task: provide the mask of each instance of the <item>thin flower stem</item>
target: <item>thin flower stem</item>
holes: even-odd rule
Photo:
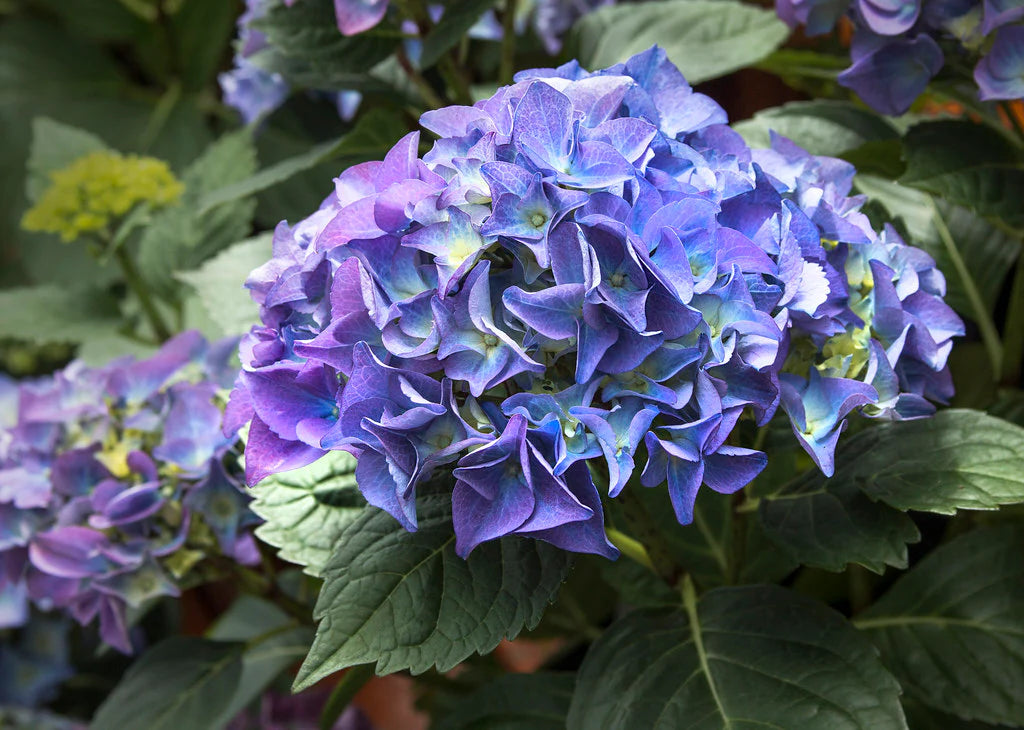
[[[169,340],[172,335],[171,331],[165,322],[150,294],[134,262],[124,246],[118,246],[114,251],[114,255],[123,273],[128,286],[135,293],[156,337],[161,343]]]
[[[974,320],[978,327],[991,364],[994,380],[998,382],[1001,377],[1003,358],[1003,348],[998,331],[992,318],[969,271],[934,199],[930,199],[933,212],[933,222],[956,272],[963,285],[964,291],[970,303]]]
[[[331,730],[359,690],[371,679],[375,676],[373,663],[351,666],[344,674],[332,692],[326,703],[319,719],[319,727],[323,730]]]
[[[515,71],[515,58],[517,37],[515,31],[515,18],[517,11],[518,0],[506,0],[503,18],[503,27],[502,50],[499,80],[500,84],[511,84]]]
[[[437,94],[429,82],[414,66],[406,53],[404,48],[400,47],[396,53],[396,57],[400,66],[417,89],[426,104],[431,108],[440,108],[448,105],[447,101]]]

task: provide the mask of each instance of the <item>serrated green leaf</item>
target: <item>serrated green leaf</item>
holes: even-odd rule
[[[1017,526],[975,530],[939,547],[899,579],[878,602],[862,614],[855,623],[880,647],[884,661],[912,697],[942,711],[964,718],[1019,726],[1024,724],[1024,633],[1024,534]]]
[[[939,195],[953,203],[963,205],[983,216],[998,217],[1012,225],[1024,225],[1024,214],[1018,202],[1024,198],[1024,157],[1011,142],[990,127],[965,120],[942,120],[922,123],[910,128],[904,138],[904,154],[907,165],[900,183]]]
[[[815,468],[792,482],[775,495],[762,499],[759,508],[759,518],[769,538],[800,563],[837,572],[845,570],[848,564],[857,563],[881,574],[887,565],[904,569],[907,564],[907,544],[917,542],[921,537],[913,521],[901,511],[870,499],[850,481],[823,481]]]
[[[0,290],[0,336],[17,338],[33,342],[84,342],[94,337],[116,333],[121,324],[120,314],[115,301],[103,292],[89,289],[70,289],[48,285],[32,287],[23,287]]]
[[[176,273],[193,269],[226,247],[249,235],[256,201],[248,198],[240,199],[201,213],[200,200],[211,191],[249,177],[255,171],[256,157],[250,134],[244,130],[222,136],[207,148],[203,154],[191,164],[182,177],[186,190],[180,203],[157,213],[139,241],[137,264],[145,279],[162,297],[172,299],[177,296],[179,285],[175,277]]]
[[[977,411],[962,409],[948,409],[929,419],[887,423],[866,429],[841,444],[837,452],[835,476],[829,481],[829,490],[835,492],[851,486],[858,487],[868,496],[897,508],[951,514],[961,509],[994,509],[1001,505],[1024,502],[1024,428]],[[824,476],[813,479],[815,486],[825,484]]]
[[[419,62],[424,69],[434,65],[444,53],[457,44],[465,34],[479,19],[483,13],[495,5],[496,0],[459,0],[446,5],[441,19],[423,40]]]
[[[35,202],[51,184],[50,173],[65,167],[81,157],[93,152],[105,150],[107,146],[101,138],[87,131],[61,123],[46,117],[37,117],[32,124],[32,141],[27,164],[26,194],[30,202]]]
[[[270,259],[273,233],[266,233],[229,247],[205,262],[196,270],[178,273],[177,278],[193,287],[207,314],[224,335],[242,334],[259,320],[258,307],[244,286],[245,280],[252,271]]]
[[[305,688],[334,672],[353,665],[375,662],[378,675],[407,669],[416,675],[433,667],[444,673],[474,653],[489,653],[503,638],[514,638],[522,629],[535,627],[555,596],[571,565],[571,554],[540,541],[515,536],[482,544],[465,560],[455,555],[449,492],[427,493],[417,496],[418,532],[408,533],[389,515],[371,507],[341,531],[333,556],[323,572],[324,584],[313,615],[320,621],[314,643],[296,678],[295,691]]]
[[[452,710],[434,726],[434,730],[551,730],[564,730],[576,675],[569,673],[543,671],[531,674],[510,674],[502,676],[480,688],[458,702]]]
[[[717,730],[758,726],[790,730],[883,730],[907,728],[898,700],[899,686],[881,664],[873,647],[840,615],[813,599],[773,585],[714,589],[700,598],[687,600],[687,608],[645,609],[633,612],[611,626],[591,647],[581,665],[567,723],[569,730]]]
[[[253,488],[255,499],[250,506],[265,521],[255,532],[263,541],[277,548],[282,559],[304,566],[304,571],[312,575],[320,575],[334,552],[341,534],[363,513],[366,503],[358,489],[355,478],[356,460],[347,452],[331,451],[312,465],[268,477]]]
[[[596,69],[622,62],[656,44],[662,47],[690,83],[697,83],[726,74],[762,59],[781,45],[789,34],[787,26],[771,11],[732,0],[669,0],[632,5],[609,6],[584,15],[575,27],[580,49],[579,59],[586,68]]]
[[[792,140],[814,155],[840,156],[871,142],[898,139],[898,131],[882,117],[853,103],[827,100],[793,102],[758,112],[751,119],[736,123],[734,127],[752,147],[769,147],[771,130]]]
[[[92,730],[180,730],[184,728],[200,728],[216,730],[228,721],[214,722],[229,707],[242,672],[242,643],[217,642],[199,638],[177,636],[165,640],[145,653],[132,666],[98,710],[90,726]]]

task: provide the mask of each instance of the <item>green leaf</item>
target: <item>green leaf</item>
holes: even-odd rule
[[[212,190],[202,198],[199,205],[203,214],[220,205],[269,189],[299,174],[326,162],[337,161],[352,164],[370,159],[382,159],[405,130],[395,115],[381,110],[371,109],[360,117],[353,129],[341,137],[315,146],[307,151],[280,161],[243,180]]]
[[[818,469],[813,469],[795,480],[776,494],[761,500],[759,508],[760,521],[769,538],[793,558],[803,564],[838,572],[845,570],[849,563],[857,563],[881,574],[887,565],[904,569],[907,564],[907,543],[918,542],[920,535],[913,521],[901,511],[870,499],[851,481],[823,480]]]
[[[507,674],[483,686],[458,702],[448,714],[436,724],[434,730],[553,730],[564,730],[575,678],[572,673],[542,672],[530,674]]]
[[[183,0],[170,20],[175,48],[175,59],[180,67],[179,71],[186,90],[201,91],[212,81],[225,58],[230,55],[229,40],[233,37],[237,7],[231,2],[211,2],[207,0]]]
[[[1024,212],[1018,203],[1024,196],[1024,160],[1015,145],[990,127],[968,121],[942,120],[918,124],[909,130],[904,139],[904,152],[907,168],[899,182],[941,196],[951,202],[970,208],[980,215],[998,217],[1012,225],[1024,225]]]
[[[829,481],[829,491],[838,492],[852,486],[858,487],[868,496],[897,508],[951,514],[961,509],[994,509],[1001,505],[1024,502],[1024,428],[977,411],[949,408],[928,419],[887,423],[868,428],[842,443],[837,452],[835,476]],[[826,481],[823,476],[812,480],[820,485]]]
[[[881,664],[873,647],[839,615],[820,602],[774,585],[712,589],[697,601],[690,595],[684,608],[640,609],[613,624],[590,648],[581,666],[568,718],[568,730],[687,730],[711,730],[759,726],[795,730],[882,730],[906,728],[898,700],[899,686]]]
[[[885,208],[892,217],[901,219],[911,238],[910,242],[923,248],[935,259],[939,269],[945,273],[948,285],[947,302],[962,314],[975,318],[967,292],[968,287],[974,287],[989,313],[993,310],[1005,279],[1020,251],[1020,244],[1014,237],[963,207],[938,199],[934,199],[929,194],[871,175],[857,175],[855,182],[857,189]],[[967,283],[952,261],[936,227],[937,223],[947,227],[966,267]],[[941,216],[942,221],[936,221],[936,215]]]
[[[202,264],[197,270],[177,273],[177,278],[194,287],[206,312],[224,335],[242,334],[259,320],[258,307],[243,284],[249,273],[269,260],[271,256],[272,233],[265,233],[231,246]]]
[[[32,143],[27,164],[26,194],[30,202],[36,202],[42,194],[51,184],[50,173],[65,167],[80,158],[90,153],[107,149],[106,144],[97,136],[84,130],[58,122],[46,117],[37,117],[32,124]]]
[[[208,192],[249,177],[255,171],[256,159],[250,134],[245,130],[221,136],[183,174],[185,190],[181,203],[158,212],[139,240],[138,266],[146,280],[163,298],[172,299],[177,297],[180,286],[175,277],[176,272],[191,270],[226,247],[243,239],[250,233],[255,201],[248,198],[237,200],[205,212],[200,211],[200,201]]]
[[[535,627],[569,571],[571,554],[540,541],[513,536],[482,544],[465,560],[455,555],[450,511],[451,493],[421,493],[417,499],[419,531],[409,534],[387,513],[370,508],[343,529],[323,574],[324,584],[313,615],[320,621],[314,643],[296,678],[295,691],[301,690],[334,672],[353,665],[374,662],[379,675],[407,669],[416,675],[433,667],[444,673],[474,653],[489,653],[503,638],[514,638],[523,627]]]
[[[48,285],[0,290],[0,337],[11,337],[39,343],[48,342],[84,342],[95,337],[115,333],[121,324],[120,314],[115,301],[103,292],[85,288],[71,289]]]
[[[596,69],[622,62],[655,44],[660,45],[690,83],[697,83],[726,74],[762,59],[781,45],[789,34],[787,26],[771,11],[732,0],[670,0],[634,5],[609,6],[583,16],[576,26],[580,50],[579,60],[588,68]]]
[[[241,595],[206,634],[209,638],[222,642],[250,642],[241,657],[242,666],[235,694],[227,708],[221,714],[220,719],[226,724],[248,705],[285,670],[305,655],[314,634],[310,628],[297,625],[294,619],[270,602],[247,595]]]
[[[289,7],[280,2],[270,8],[266,15],[254,23],[254,27],[265,33],[270,48],[254,56],[253,61],[268,70],[281,73],[293,83],[311,88],[341,90],[352,86],[346,83],[355,74],[362,75],[393,52],[401,37],[395,32],[384,34],[382,25],[370,31],[346,37],[338,30],[333,0],[304,0]]]
[[[841,156],[868,143],[898,139],[898,131],[882,117],[853,103],[827,100],[793,102],[758,112],[750,119],[735,124],[734,129],[741,134],[751,147],[770,147],[770,132],[773,131],[792,140],[814,155]]]
[[[906,574],[855,622],[878,645],[884,660],[910,696],[942,711],[964,718],[1019,726],[1024,723],[1024,627],[1024,532],[1017,526],[972,531],[936,549]]]
[[[148,651],[132,665],[121,681],[99,708],[90,726],[91,730],[180,730],[184,728],[201,728],[215,730],[227,721],[211,722],[211,718],[218,718],[231,705],[242,671],[242,645],[234,642],[216,642],[201,638],[176,636],[165,640]]]
[[[457,0],[446,5],[441,19],[424,39],[419,63],[424,69],[433,66],[445,52],[457,44],[471,27],[477,22],[484,12],[494,6],[496,0]]]
[[[304,566],[305,571],[313,575],[320,575],[334,552],[340,535],[363,513],[366,503],[358,489],[355,478],[356,460],[344,451],[331,451],[313,464],[266,478],[253,489],[255,499],[251,504],[252,510],[266,521],[255,530],[261,540],[277,548],[282,559]]]

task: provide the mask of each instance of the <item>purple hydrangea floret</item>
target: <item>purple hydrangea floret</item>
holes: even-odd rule
[[[465,557],[480,543],[510,534],[539,538],[569,550],[615,556],[604,535],[602,500],[642,486],[664,488],[680,522],[689,523],[700,486],[730,494],[750,482],[766,465],[766,454],[733,445],[740,419],[764,425],[782,405],[801,444],[826,474],[831,474],[835,444],[852,412],[888,419],[923,417],[952,394],[946,358],[963,324],[943,301],[945,282],[927,253],[903,243],[891,228],[876,233],[850,193],[854,168],[842,160],[813,156],[779,136],[768,149],[751,150],[728,125],[721,107],[692,90],[661,49],[653,48],[617,66],[590,74],[575,64],[523,72],[487,100],[426,112],[420,122],[437,137],[423,156],[416,131],[399,141],[384,159],[345,169],[318,211],[296,224],[277,226],[273,257],[247,280],[263,321],[241,341],[243,368],[229,405],[229,423],[251,422],[245,459],[248,481],[310,463],[336,448],[358,458],[357,480],[367,500],[415,530],[417,488],[434,476],[451,485],[456,552]]]
[[[84,625],[98,620],[103,641],[124,652],[131,652],[130,617],[159,596],[178,596],[180,581],[203,554],[219,554],[246,565],[258,563],[259,553],[251,531],[257,520],[241,483],[236,430],[224,429],[222,411],[226,392],[238,370],[232,365],[237,339],[207,343],[197,332],[187,332],[173,338],[148,360],[124,358],[97,369],[75,362],[52,376],[20,383],[0,381],[4,417],[0,425],[0,628],[25,624],[30,603],[44,610],[60,610]]]
[[[777,14],[791,27],[803,26],[808,35],[828,33],[845,14],[855,29],[851,50],[851,66],[838,76],[839,83],[853,90],[871,107],[884,114],[897,115],[905,113],[944,66],[948,53],[972,60],[980,98],[985,100],[1020,99],[1024,94],[1024,28],[1019,24],[1024,17],[1024,2],[1019,0],[829,0],[776,0]]]

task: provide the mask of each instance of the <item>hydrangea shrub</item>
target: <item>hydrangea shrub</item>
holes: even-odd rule
[[[927,253],[906,245],[891,227],[876,233],[850,193],[853,166],[839,160],[811,156],[791,141],[775,137],[771,149],[751,150],[727,125],[722,107],[690,87],[662,51],[654,48],[610,69],[588,74],[576,64],[526,72],[475,106],[431,110],[420,122],[439,137],[421,157],[417,132],[404,137],[383,160],[345,169],[316,214],[275,231],[273,259],[248,278],[263,321],[242,342],[243,369],[232,397],[231,416],[252,423],[245,457],[248,482],[313,462],[329,450],[345,450],[358,458],[357,481],[366,499],[415,531],[417,486],[435,473],[450,474],[457,551],[464,557],[482,542],[511,534],[537,537],[569,550],[616,556],[605,535],[601,497],[664,484],[679,523],[689,524],[700,485],[729,494],[748,484],[767,465],[766,453],[736,445],[734,435],[741,418],[763,426],[782,405],[802,446],[826,475],[832,475],[835,446],[851,412],[892,420],[926,416],[952,395],[946,357],[964,325],[943,300],[945,281]]]

